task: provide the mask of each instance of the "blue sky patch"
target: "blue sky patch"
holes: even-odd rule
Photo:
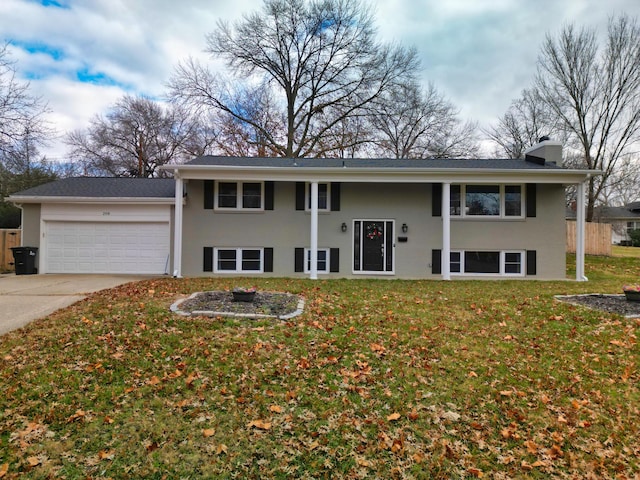
[[[101,72],[93,71],[87,67],[81,69],[76,72],[76,79],[81,82],[85,83],[89,83],[98,85],[115,86],[125,88],[125,86],[107,75]]]
[[[67,9],[70,7],[66,4],[68,2],[66,2],[58,0],[36,0],[36,3],[40,3],[42,5],[46,7],[53,7]]]
[[[44,43],[38,42],[26,42],[12,41],[11,43],[17,47],[22,49],[31,54],[43,54],[48,56],[52,58],[53,60],[58,61],[62,60],[66,56],[62,49],[53,47]]]

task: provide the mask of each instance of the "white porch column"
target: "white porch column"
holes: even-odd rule
[[[175,200],[174,223],[174,244],[173,267],[174,267],[173,276],[177,278],[181,278],[182,243],[183,203],[184,181],[180,178],[178,173],[176,171],[175,176],[176,183],[175,190]]]
[[[318,278],[317,266],[318,244],[318,182],[313,182],[310,184],[311,194],[311,214],[310,237],[310,279],[315,280]]]
[[[583,181],[577,185],[576,221],[576,281],[587,281],[587,277],[585,275],[585,185]]]
[[[451,250],[450,243],[451,240],[450,235],[450,188],[451,184],[448,182],[443,182],[442,195],[442,224],[443,222],[442,231],[442,238],[441,271],[443,280],[451,280],[450,269],[450,254]]]

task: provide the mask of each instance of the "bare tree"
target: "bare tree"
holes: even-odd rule
[[[24,143],[26,135],[31,145],[44,145],[53,133],[44,116],[48,111],[46,105],[40,98],[32,95],[29,91],[29,84],[18,80],[14,62],[9,58],[8,45],[0,45],[0,154],[11,152],[15,153],[20,143]]]
[[[374,140],[378,154],[395,158],[420,158],[454,156],[472,156],[478,151],[473,133],[474,127],[470,124],[466,127],[460,123],[455,107],[443,97],[431,83],[425,92],[418,84],[411,83],[398,86],[371,104],[371,113],[370,118],[374,129],[377,133]]]
[[[539,96],[552,113],[562,122],[562,126],[572,137],[573,143],[580,155],[583,167],[601,170],[603,175],[590,178],[588,186],[587,221],[592,220],[594,207],[600,199],[607,184],[612,179],[621,160],[636,149],[640,140],[640,39],[640,27],[636,19],[622,15],[609,20],[606,43],[603,49],[599,49],[596,30],[583,28],[579,30],[572,25],[565,27],[557,37],[547,36],[540,55],[535,87]]]
[[[505,155],[509,158],[524,158],[525,150],[537,143],[540,138],[548,136],[564,143],[568,140],[560,120],[542,100],[535,89],[525,89],[519,99],[513,101],[508,110],[498,121],[496,125],[482,131],[497,145],[497,155]]]
[[[70,154],[72,158],[85,166],[85,171],[90,174],[107,174],[117,176],[153,177],[166,175],[166,171],[158,170],[158,166],[182,160],[188,147],[194,150],[198,149],[194,134],[206,135],[188,115],[176,107],[165,108],[158,103],[144,97],[133,97],[128,95],[121,98],[105,116],[97,115],[86,130],[79,130],[69,133],[66,138],[66,142],[71,148]]]
[[[236,105],[237,91],[226,81],[192,60],[178,66],[170,85],[173,98],[201,111],[209,109],[220,110],[254,129],[255,139],[277,155],[287,157],[322,156],[335,150],[336,144],[324,140],[329,135],[335,135],[346,119],[362,114],[363,108],[391,88],[413,78],[418,66],[415,50],[378,42],[370,10],[359,0],[264,0],[262,11],[247,15],[233,25],[219,22],[216,31],[207,36],[207,51],[213,56],[224,60],[231,73],[235,75],[231,82],[244,86],[259,85],[270,90],[277,113],[270,118],[277,119],[278,125],[257,121],[255,117]]]

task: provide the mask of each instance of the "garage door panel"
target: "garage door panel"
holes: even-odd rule
[[[47,222],[45,242],[46,256],[46,272],[51,273],[138,273],[161,274],[165,273],[169,253],[170,237],[169,224],[165,222],[151,223],[133,223],[59,222]]]

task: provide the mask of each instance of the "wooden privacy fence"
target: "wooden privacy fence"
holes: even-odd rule
[[[591,255],[612,256],[612,248],[611,225],[604,223],[591,223],[589,222],[585,224],[585,254]],[[567,252],[572,253],[576,253],[576,221],[566,221]]]
[[[20,246],[21,242],[21,230],[17,229],[0,229],[0,272],[8,272],[15,271],[13,263],[14,262],[13,255],[11,248]]]

